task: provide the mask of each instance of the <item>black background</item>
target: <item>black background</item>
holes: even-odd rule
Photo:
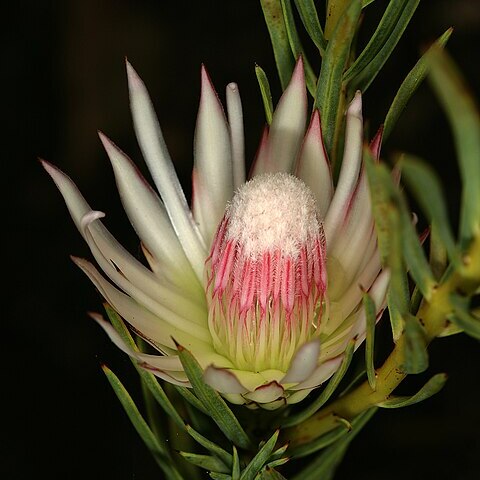
[[[145,81],[154,100],[168,146],[187,194],[192,160],[192,142],[199,91],[199,64],[205,63],[222,98],[225,84],[235,80],[240,86],[245,112],[248,159],[253,157],[264,120],[253,64],[259,63],[269,75],[275,100],[280,94],[267,32],[257,0],[180,2],[154,1],[30,1],[11,2],[2,7],[2,180],[4,184],[3,274],[4,278],[2,324],[2,445],[0,449],[0,475],[6,479],[48,478],[57,479],[160,479],[160,474],[119,405],[99,366],[104,362],[113,368],[131,390],[137,392],[136,377],[127,358],[116,350],[85,311],[101,309],[101,299],[85,277],[69,260],[69,254],[89,257],[89,253],[70,220],[59,193],[36,160],[40,155],[69,173],[94,208],[107,212],[106,224],[131,252],[138,252],[137,241],[121,209],[109,165],[95,132],[100,128],[136,160],[144,169],[130,122],[123,57],[127,56]],[[474,479],[478,473],[480,415],[478,406],[480,354],[477,342],[463,335],[436,341],[432,346],[430,375],[445,370],[450,378],[442,393],[422,404],[403,410],[379,412],[354,442],[336,476],[340,480],[413,479]],[[397,88],[420,54],[420,49],[452,25],[456,28],[448,47],[478,97],[480,84],[478,46],[480,39],[480,3],[475,0],[424,1],[391,59],[364,98],[364,115],[374,130],[382,120]],[[386,158],[399,148],[418,154],[433,164],[443,178],[453,223],[456,219],[459,183],[450,133],[440,108],[426,83],[418,92],[383,150]],[[370,5],[364,31],[368,32],[382,10]],[[402,386],[404,394],[418,387],[428,378],[423,376]]]

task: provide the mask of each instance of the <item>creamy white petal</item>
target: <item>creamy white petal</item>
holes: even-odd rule
[[[248,392],[248,389],[241,384],[233,372],[227,369],[222,368],[218,368],[215,366],[211,365],[206,368],[203,377],[205,382],[213,388],[223,394],[243,394]]]
[[[323,219],[329,207],[333,193],[333,186],[331,170],[323,142],[319,111],[316,109],[313,115],[297,160],[296,172],[296,176],[303,180],[315,195],[320,216]]]
[[[335,242],[338,229],[345,216],[349,198],[354,190],[359,174],[362,157],[363,139],[362,101],[360,92],[357,92],[347,111],[344,153],[339,177],[332,200],[325,219],[325,231],[327,242],[327,246]]]
[[[261,173],[272,172],[290,172],[294,169],[294,164],[304,136],[307,116],[307,101],[303,61],[300,57],[296,65],[289,84],[280,99],[273,115],[268,141],[268,162],[256,162],[253,174],[257,175]]]
[[[129,62],[126,63],[132,115],[138,142],[155,184],[161,196],[178,238],[199,280],[203,279],[203,266],[207,253],[206,244],[194,222],[163,137],[154,108],[144,84]]]
[[[280,383],[283,385],[289,383],[299,383],[305,381],[315,370],[318,364],[320,351],[321,348],[319,338],[305,343],[301,346],[295,354],[292,360],[286,375],[282,379]]]
[[[195,348],[207,350],[211,349],[210,342],[210,335],[206,329],[157,304],[154,311],[149,310],[135,302],[131,297],[118,290],[105,279],[91,263],[83,259],[72,257],[72,260],[76,263],[95,285],[101,294],[118,313],[141,334],[150,340],[175,349],[172,337],[189,349]]]
[[[194,162],[196,174],[196,183],[193,200],[194,204],[194,216],[208,248],[218,225],[222,219],[227,202],[233,197],[233,180],[232,151],[230,139],[230,131],[220,102],[204,66],[202,66],[201,75],[202,82],[201,95],[194,140]]]
[[[313,373],[307,380],[291,388],[293,390],[301,390],[316,387],[320,385],[327,380],[333,375],[340,365],[343,358],[343,356],[339,356],[328,360],[319,365]]]
[[[173,229],[164,206],[160,199],[143,177],[138,169],[124,153],[100,131],[99,136],[111,162],[120,196],[125,210],[133,227],[151,254],[160,261],[164,268],[163,274],[175,283],[180,284],[185,290],[193,283],[198,288],[202,288]]]
[[[245,181],[245,154],[243,113],[241,100],[237,83],[229,83],[226,89],[226,100],[228,121],[230,128],[230,135],[232,150],[233,178],[233,184],[234,190],[240,187]]]
[[[245,393],[244,397],[254,402],[263,404],[275,401],[280,398],[284,397],[284,388],[278,383],[274,381],[269,383],[258,387],[252,392]]]

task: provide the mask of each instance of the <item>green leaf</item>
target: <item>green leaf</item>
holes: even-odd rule
[[[365,360],[368,381],[373,391],[376,387],[376,375],[374,363],[374,343],[375,337],[376,315],[376,309],[374,301],[366,291],[363,295],[363,304],[366,316],[366,337]]]
[[[480,229],[480,128],[480,116],[472,96],[461,75],[447,53],[439,48],[434,48],[429,54],[430,73],[429,78],[438,97],[445,111],[453,132],[458,160],[463,184],[459,234],[461,247],[465,248]]]
[[[353,356],[355,344],[355,339],[352,339],[346,348],[344,353],[344,357],[340,366],[317,398],[303,410],[295,414],[291,415],[282,421],[282,427],[292,427],[306,420],[319,410],[329,399],[335,391],[343,378],[351,362]]]
[[[364,93],[376,77],[385,63],[388,59],[402,36],[412,17],[420,1],[421,0],[403,0],[404,7],[400,15],[395,21],[393,29],[379,51],[368,64],[368,65],[359,72],[356,76],[351,78],[349,86],[350,90],[355,90],[359,89]]]
[[[284,476],[279,473],[279,472],[269,465],[267,465],[257,476],[254,480],[288,480]]]
[[[160,406],[167,414],[180,428],[184,429],[184,422],[171,402],[155,376],[139,366],[136,360],[132,359],[132,361],[144,384],[149,389],[153,396]],[[113,326],[128,346],[134,350],[139,351],[138,347],[132,337],[121,317],[117,313],[110,305],[106,304],[104,305],[107,315]]]
[[[200,411],[206,415],[209,415],[209,413],[202,403],[198,399],[187,387],[183,387],[175,385],[173,385],[173,388],[191,405],[196,409]]]
[[[159,442],[140,413],[133,400],[123,385],[115,374],[107,366],[101,366],[108,380],[134,427],[144,442],[147,447],[151,452],[155,460],[169,480],[182,480],[181,476],[174,466],[169,454]]]
[[[232,480],[240,480],[241,469],[240,466],[240,461],[239,457],[238,452],[235,446],[233,446],[233,454],[232,475]]]
[[[273,107],[272,96],[268,79],[264,71],[260,66],[256,65],[255,70],[256,75],[259,85],[265,112],[266,119],[268,124],[270,125],[272,121],[274,108]]]
[[[322,128],[326,150],[331,159],[335,133],[343,117],[343,110],[340,98],[342,94],[342,76],[349,56],[351,44],[355,34],[361,10],[361,1],[354,0],[350,5],[340,19],[332,37],[328,44],[323,61],[315,95],[315,102],[314,107],[320,110],[322,121]]]
[[[345,81],[348,81],[361,73],[375,57],[380,51],[387,41],[400,17],[405,5],[405,0],[396,0],[389,2],[385,11],[374,33],[363,50],[358,56],[353,64],[348,68],[343,77]]]
[[[453,294],[449,297],[454,308],[454,313],[448,316],[448,319],[453,322],[454,325],[461,329],[467,334],[472,337],[480,340],[480,320],[468,311],[468,304],[466,300],[459,295]]]
[[[216,457],[207,455],[197,454],[185,452],[180,451],[179,454],[188,462],[203,469],[218,473],[229,473],[230,469],[222,462]]]
[[[425,371],[428,367],[427,341],[424,329],[417,318],[407,313],[404,318],[405,322],[405,327],[404,332],[405,340],[403,353],[404,355],[402,368],[406,373],[417,374]]]
[[[231,467],[233,460],[232,455],[219,446],[202,435],[195,430],[189,425],[186,425],[186,430],[193,439],[199,444],[211,453],[220,459],[223,463],[229,467]]]
[[[240,480],[254,480],[255,477],[263,467],[268,460],[275,447],[278,437],[280,431],[277,429],[267,442],[262,446],[258,452],[243,471],[241,475]]]
[[[366,411],[358,415],[351,423],[351,430],[348,435],[344,436],[330,446],[320,455],[316,458],[304,469],[292,477],[292,480],[319,479],[324,480],[331,480],[338,466],[347,450],[350,443],[372,417],[378,409],[376,408],[371,408]]]
[[[286,28],[291,49],[296,61],[302,55],[304,65],[306,85],[311,95],[314,97],[317,79],[303,49],[296,27],[291,4],[291,0],[281,0],[282,9]]]
[[[439,236],[448,253],[450,259],[454,265],[458,265],[460,260],[455,242],[450,226],[444,192],[437,174],[431,167],[416,157],[409,155],[404,155],[401,163],[402,175],[417,200],[424,211],[430,223],[435,223],[436,228]]]
[[[282,89],[284,91],[290,80],[294,68],[295,60],[291,51],[286,27],[280,0],[260,0],[261,5],[269,33]]]
[[[220,473],[214,472],[209,472],[209,475],[212,479],[217,480],[231,480],[231,475],[227,474]]]
[[[442,242],[438,227],[434,221],[432,222],[430,233],[430,252],[429,261],[433,275],[434,275],[436,280],[440,280],[445,272],[447,267],[448,259],[447,252],[443,242]]]
[[[430,48],[418,61],[402,83],[394,98],[386,116],[384,123],[383,142],[389,137],[398,119],[405,108],[408,102],[425,78],[429,70],[428,55],[432,48],[444,48],[453,31],[453,28],[449,28],[442,36],[438,38]]]
[[[249,448],[251,444],[250,440],[238,421],[238,420],[217,391],[212,388],[203,381],[203,372],[199,364],[190,352],[182,346],[178,344],[179,357],[184,368],[186,374],[198,399],[203,403],[209,414],[227,438],[237,445],[243,448]]]
[[[295,0],[296,7],[306,30],[309,36],[317,47],[323,56],[327,45],[321,25],[319,21],[317,12],[314,0]]]
[[[434,375],[414,396],[403,396],[393,397],[376,405],[383,408],[400,408],[409,406],[427,399],[440,391],[446,383],[447,375],[443,373]]]

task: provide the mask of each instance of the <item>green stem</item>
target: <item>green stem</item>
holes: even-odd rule
[[[359,414],[376,405],[388,399],[391,394],[405,378],[407,375],[403,369],[405,344],[406,340],[405,334],[402,334],[390,355],[385,362],[377,371],[376,389],[372,389],[368,381],[366,381],[350,393],[336,400],[301,424],[284,430],[281,441],[290,441],[290,445],[295,447],[305,444],[338,427],[338,421],[339,417],[350,421]],[[472,295],[480,283],[480,232],[472,243],[468,252],[463,258],[459,269],[455,271],[440,285],[435,289],[429,302],[425,301],[417,312],[417,317],[424,327],[428,344],[443,331],[448,325],[447,317],[453,310],[450,299],[450,295],[455,292],[459,292]]]

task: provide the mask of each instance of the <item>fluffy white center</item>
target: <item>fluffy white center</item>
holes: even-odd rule
[[[227,215],[230,219],[226,235],[228,239],[235,240],[244,247],[244,254],[256,259],[265,252],[280,249],[284,254],[295,258],[304,244],[310,239],[317,236],[319,231],[319,223],[317,218],[315,198],[310,189],[298,178],[286,173],[267,173],[255,177],[241,187],[227,207]]]

